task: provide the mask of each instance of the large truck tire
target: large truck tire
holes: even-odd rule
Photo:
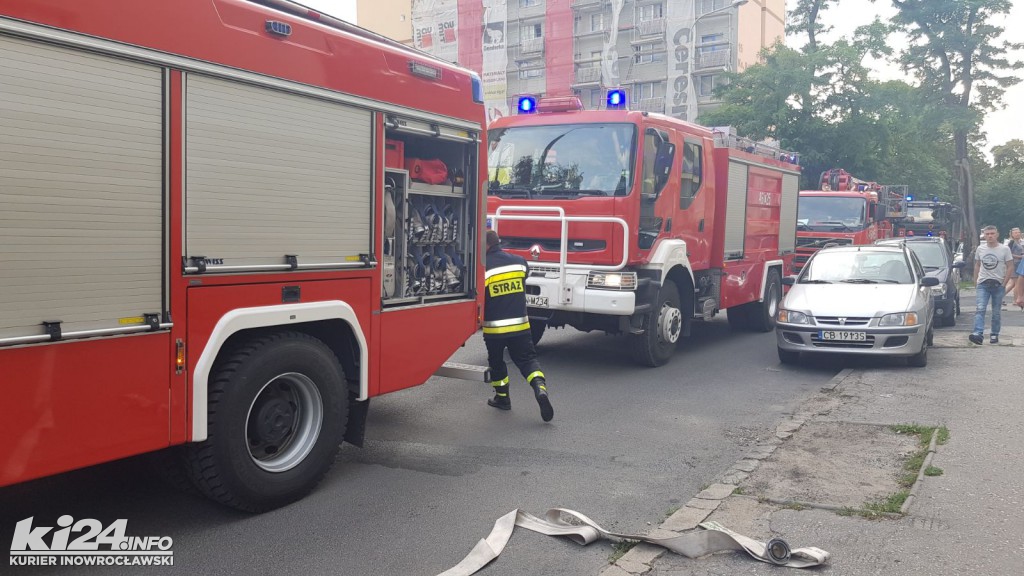
[[[771,269],[768,273],[766,282],[763,301],[750,303],[749,314],[749,326],[753,329],[760,332],[768,332],[774,330],[776,323],[776,318],[782,294],[781,278],[777,269]]]
[[[538,320],[530,320],[531,338],[534,346],[537,346],[541,340],[545,332],[547,326],[546,322]]]
[[[745,306],[734,306],[726,310],[729,325],[734,330],[738,331],[748,329],[750,321],[749,314],[749,309]]]
[[[674,354],[683,330],[684,319],[680,307],[680,296],[675,283],[671,280],[665,280],[660,288],[656,305],[646,314],[645,331],[641,334],[629,335],[632,358],[643,366],[655,367],[666,364]]]
[[[323,342],[304,333],[287,331],[253,338],[238,345],[215,364],[209,384],[208,415],[208,436],[205,441],[187,446],[187,457],[194,483],[207,496],[227,506],[250,512],[263,512],[294,502],[309,493],[323,478],[334,462],[347,424],[349,399],[343,370],[337,357]]]

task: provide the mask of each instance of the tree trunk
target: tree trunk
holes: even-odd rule
[[[968,136],[966,130],[955,130],[954,135],[956,158],[955,163],[959,198],[961,203],[965,229],[967,236],[964,243],[964,257],[967,273],[973,277],[973,262],[974,250],[978,243],[979,234],[978,225],[975,214],[975,207],[973,189],[973,180],[971,174],[969,160],[967,156],[967,140]]]

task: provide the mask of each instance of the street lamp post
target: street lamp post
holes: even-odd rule
[[[696,114],[698,106],[695,82],[697,78],[696,71],[696,65],[698,61],[696,55],[697,23],[704,18],[719,13],[729,10],[737,9],[741,6],[747,4],[749,0],[734,0],[730,4],[704,13],[694,18],[691,28],[689,52],[693,60],[694,64],[691,68],[691,77],[688,86],[687,102],[689,109],[687,112],[687,119],[691,121],[696,118]],[[696,11],[696,3],[694,3],[694,11]]]

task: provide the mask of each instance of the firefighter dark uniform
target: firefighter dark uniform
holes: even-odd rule
[[[546,422],[553,418],[553,410],[547,393],[545,377],[536,358],[526,306],[525,291],[525,281],[528,271],[526,259],[500,250],[500,241],[496,233],[488,230],[487,239],[485,297],[483,332],[488,355],[488,360],[495,396],[487,402],[490,406],[504,410],[510,410],[509,381],[507,366],[504,360],[504,349],[508,349],[511,358],[534,391],[535,397],[540,407],[542,419]]]

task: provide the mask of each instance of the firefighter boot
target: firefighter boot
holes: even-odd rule
[[[553,416],[553,408],[550,402],[546,388],[546,379],[542,376],[536,376],[529,382],[534,391],[536,399],[540,408],[541,415],[544,422],[548,422],[552,420]]]
[[[487,401],[488,405],[501,410],[511,410],[511,404],[509,396],[509,391],[508,380],[507,378],[493,386],[495,394],[494,397]]]

